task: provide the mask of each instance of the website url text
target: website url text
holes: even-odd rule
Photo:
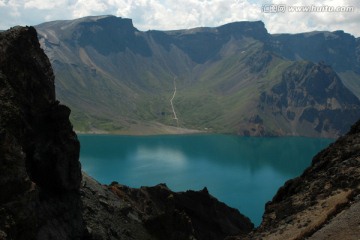
[[[347,12],[353,12],[355,11],[355,7],[351,6],[326,6],[328,5],[320,6],[315,5],[303,6],[288,6],[284,4],[266,4],[261,7],[262,12],[267,13],[280,13],[291,12],[289,13],[296,12]]]

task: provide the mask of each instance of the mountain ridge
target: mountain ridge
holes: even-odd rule
[[[71,118],[76,130],[83,132],[94,132],[128,133],[137,126],[179,126],[186,129],[194,129],[199,131],[257,136],[266,135],[289,135],[337,137],[346,132],[355,120],[354,116],[359,116],[358,104],[342,115],[347,121],[341,126],[330,124],[335,130],[322,129],[319,133],[310,123],[294,122],[279,118],[261,110],[258,106],[261,102],[261,94],[268,91],[281,80],[282,73],[294,62],[322,60],[329,67],[333,66],[341,80],[335,84],[344,85],[359,97],[360,75],[356,70],[359,63],[356,53],[357,41],[353,36],[340,32],[321,32],[304,34],[311,36],[301,40],[297,49],[287,43],[294,35],[272,35],[268,33],[263,22],[238,22],[226,24],[219,27],[164,31],[151,30],[143,32],[136,29],[130,19],[118,18],[114,16],[84,17],[73,21],[45,23],[37,26],[41,45],[51,60],[57,79],[56,91],[60,100],[71,107],[73,111]],[[170,100],[173,94],[173,78],[176,78],[177,94],[173,102],[179,121],[173,121]],[[321,55],[317,58],[314,49],[308,47],[312,36],[317,36],[316,41],[322,46]],[[251,118],[258,115],[263,119],[261,127],[251,122]],[[345,40],[353,43],[345,53],[341,50]],[[326,117],[327,122],[333,122],[334,113]],[[339,56],[347,61],[337,60],[334,54]],[[292,131],[293,125],[297,125],[298,131]],[[281,121],[280,125],[275,126],[274,121]],[[163,132],[154,129],[147,132]],[[348,56],[353,49],[354,54]],[[326,103],[321,106],[326,109]],[[330,42],[325,44],[320,41]]]

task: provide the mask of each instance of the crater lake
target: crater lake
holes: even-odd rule
[[[278,189],[288,180],[301,174],[305,168],[309,166],[314,155],[334,141],[333,139],[327,139],[296,137],[280,137],[276,138],[254,137],[242,137],[230,135],[176,135],[142,136],[102,135],[87,135],[81,134],[79,138],[81,145],[80,160],[84,171],[101,183],[108,184],[114,181],[131,187],[152,186],[164,182],[172,191],[200,190],[207,187],[211,195],[230,206],[236,208],[243,214],[249,217],[256,226],[260,224],[266,201],[270,201]]]

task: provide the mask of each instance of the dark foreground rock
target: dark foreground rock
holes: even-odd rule
[[[202,191],[189,191],[177,193],[172,192],[165,184],[160,184],[154,187],[142,187],[139,189],[133,189],[117,184],[112,184],[109,188],[141,213],[139,217],[149,231],[159,239],[206,239],[210,240],[215,239],[223,239],[227,236],[242,233],[242,234],[250,232],[254,226],[247,217],[239,214],[238,210],[231,208],[220,202],[210,195],[205,187]]]
[[[81,191],[83,206],[83,215],[86,228],[86,235],[92,239],[98,239],[99,235],[104,238],[99,239],[159,239],[176,240],[201,239],[208,240],[223,239],[229,235],[249,233],[253,229],[253,225],[250,220],[239,213],[238,210],[228,207],[211,196],[206,189],[199,191],[191,191],[175,193],[170,190],[163,184],[152,187],[142,187],[138,189],[131,188],[114,183],[109,186],[101,185],[84,173],[83,180],[83,185]]]
[[[70,110],[55,100],[54,77],[49,60],[40,48],[34,28],[23,28],[17,27],[0,34],[0,177],[0,238],[7,239],[64,239],[80,236],[82,229],[80,206],[80,199],[77,193],[81,182],[81,169],[79,161],[79,149],[80,145],[69,121]]]
[[[251,232],[253,226],[249,219],[244,217],[236,210],[228,207],[214,198],[205,190],[197,192],[173,193],[164,184],[150,188],[132,189],[116,184],[109,186],[102,185],[84,174],[82,178],[79,156],[80,144],[69,120],[70,109],[60,104],[55,98],[54,76],[48,59],[39,45],[35,29],[31,27],[17,27],[0,33],[0,184],[0,239],[37,239],[41,240],[52,239],[61,240],[72,239],[172,239],[180,240],[184,239],[213,240],[222,239],[229,235]]]

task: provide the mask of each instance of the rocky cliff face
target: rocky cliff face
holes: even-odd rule
[[[271,115],[274,120],[282,123],[283,126],[278,125],[277,128],[271,129],[267,126],[260,125],[264,131],[273,132],[273,135],[281,135],[285,132],[292,132],[293,135],[301,135],[330,137],[343,135],[358,118],[360,115],[360,100],[355,96],[345,87],[337,74],[333,71],[331,67],[321,63],[316,64],[309,62],[299,62],[291,65],[283,72],[280,83],[273,86],[269,91],[261,93],[258,107],[262,116],[267,116]]]
[[[0,239],[42,239],[175,239],[222,239],[228,235],[250,232],[253,226],[249,219],[243,216],[236,210],[228,207],[210,196],[206,190],[198,192],[174,193],[162,185],[151,188],[132,189],[116,184],[109,186],[103,186],[86,175],[82,176],[79,160],[79,142],[69,121],[70,109],[55,100],[54,76],[48,59],[39,45],[35,29],[31,27],[17,27],[0,33],[0,168]]]
[[[15,28],[0,35],[0,49],[1,93],[1,128],[4,145],[13,144],[12,148],[21,148],[20,160],[8,164],[28,170],[21,178],[28,174],[30,179],[43,188],[49,190],[73,190],[79,187],[81,179],[79,158],[79,143],[68,119],[70,112],[68,108],[59,104],[55,99],[54,78],[49,61],[45,54],[39,50],[39,44],[33,37],[36,32],[34,28],[25,29]],[[5,156],[4,160],[9,156]]]
[[[17,27],[0,34],[0,104],[1,108],[0,117],[0,166],[1,170],[0,185],[1,190],[0,205],[0,236],[8,236],[4,239],[32,239],[46,235],[52,236],[57,231],[68,230],[67,236],[72,236],[77,226],[73,221],[79,220],[77,196],[73,192],[78,191],[81,180],[81,173],[79,159],[79,143],[69,121],[70,110],[55,100],[54,77],[49,60],[40,48],[34,28],[23,28]]]

